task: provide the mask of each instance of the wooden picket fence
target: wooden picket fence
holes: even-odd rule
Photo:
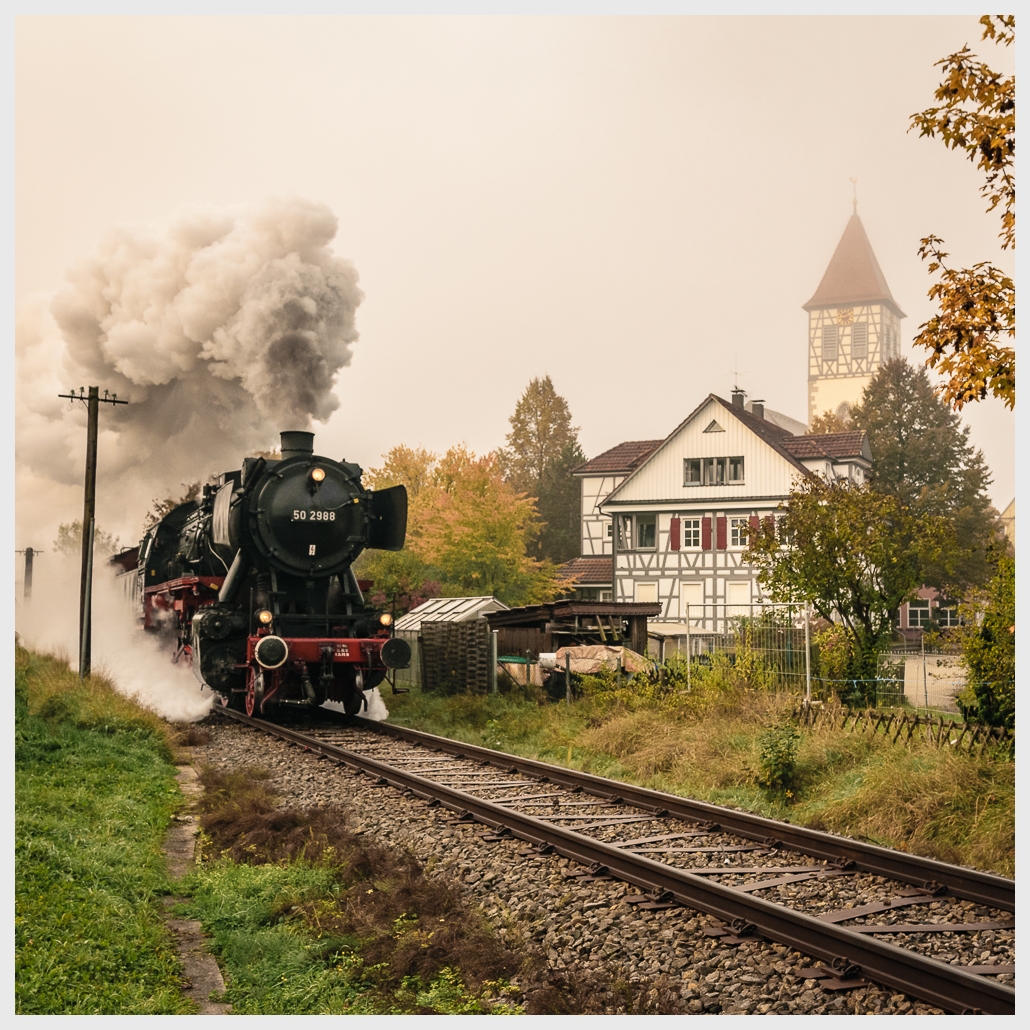
[[[794,708],[793,716],[799,725],[810,727],[821,725],[841,728],[850,732],[880,734],[894,742],[926,741],[938,746],[963,747],[981,754],[990,746],[999,754],[1014,756],[1015,744],[1014,731],[984,724],[952,721],[940,716],[923,715],[895,710],[849,709],[835,704],[829,705],[817,703],[807,706],[802,703]]]

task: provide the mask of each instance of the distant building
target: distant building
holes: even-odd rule
[[[687,618],[687,605],[746,605],[762,599],[755,569],[743,561],[747,529],[776,516],[778,505],[788,497],[793,481],[806,474],[864,482],[872,461],[866,434],[857,431],[816,436],[796,435],[768,418],[761,401],[746,406],[743,391],[734,390],[731,402],[711,394],[663,441],[626,442],[585,463],[573,472],[581,482],[583,555],[562,567],[566,575],[580,575],[575,597],[661,604],[660,621],[675,621]],[[778,417],[804,430],[803,423]]]
[[[828,410],[843,415],[857,402],[877,369],[888,360],[900,356],[900,322],[905,316],[892,296],[859,217],[856,212],[850,219],[816,292],[804,306],[809,315],[808,422]]]

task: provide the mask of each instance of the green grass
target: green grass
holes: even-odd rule
[[[600,681],[588,682],[586,695],[571,703],[545,703],[513,693],[485,696],[424,694],[419,691],[387,697],[392,722],[472,743],[771,817],[852,836],[934,858],[1014,876],[1015,768],[1012,762],[915,742],[910,745],[821,725],[802,731],[790,796],[761,786],[761,735],[772,727],[788,725],[792,698],[712,675],[689,695],[664,693],[643,683],[622,690]]]
[[[180,911],[201,921],[220,960],[226,980],[226,997],[237,1014],[380,1014],[422,1012],[448,1013],[510,1011],[502,978],[519,969],[519,957],[508,950],[450,882],[425,875],[419,861],[401,849],[385,846],[349,829],[346,810],[321,808],[304,811],[279,807],[262,769],[203,770],[200,775],[206,790],[201,800],[203,834],[197,867],[179,885],[191,898]]]
[[[415,975],[395,981],[385,964],[367,963],[361,955],[361,939],[317,927],[319,914],[331,924],[334,906],[345,888],[336,869],[302,860],[285,865],[247,865],[221,859],[203,865],[182,884],[192,899],[181,911],[202,921],[227,976],[226,998],[237,1014],[399,1014],[424,1011],[446,1014],[490,1012],[494,1006],[466,987],[460,974],[448,966],[424,982]],[[396,933],[404,932],[403,920],[397,920]]]
[[[162,844],[171,814],[181,801],[171,761],[169,730],[160,720],[116,694],[105,681],[97,679],[81,684],[61,659],[31,654],[18,646],[16,653],[16,784],[15,927],[16,1011],[20,1013],[189,1013],[195,1008],[181,996],[181,967],[161,915],[160,897],[168,888]]]

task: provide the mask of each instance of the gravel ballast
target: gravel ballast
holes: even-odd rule
[[[617,881],[578,882],[570,878],[587,870],[557,855],[521,855],[527,845],[517,840],[483,841],[484,828],[474,823],[457,823],[450,812],[404,796],[390,787],[374,787],[368,777],[356,776],[278,740],[213,715],[204,724],[211,734],[209,743],[189,749],[193,763],[229,770],[252,766],[265,768],[282,807],[302,808],[341,806],[350,812],[350,822],[383,843],[412,851],[431,875],[442,875],[458,883],[470,902],[479,907],[499,935],[516,953],[538,952],[558,975],[573,981],[622,981],[635,986],[637,995],[662,994],[662,1011],[686,1013],[938,1013],[938,1008],[874,985],[829,992],[797,972],[813,965],[812,960],[788,947],[760,940],[735,946],[720,945],[719,938],[704,935],[705,928],[719,926],[718,920],[682,907],[647,913],[624,901],[637,890]],[[606,1011],[625,1011],[625,997],[606,998]]]

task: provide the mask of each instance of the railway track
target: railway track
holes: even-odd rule
[[[722,919],[725,926],[708,930],[727,945],[762,937],[795,948],[816,961],[805,973],[828,990],[845,990],[871,980],[951,1012],[1014,1013],[1014,973],[1014,882],[1007,879],[447,739],[396,726],[322,713],[326,718],[300,727],[266,722],[221,709],[222,714],[429,803],[447,807],[457,820],[478,822],[489,828],[484,840],[519,838],[528,845],[526,853],[559,853],[583,866],[582,881],[616,878],[642,889],[633,900],[645,911],[684,905]],[[987,965],[970,960],[969,946],[951,945],[958,961],[941,961],[941,941],[976,940],[984,932],[1008,942],[1012,963]]]

